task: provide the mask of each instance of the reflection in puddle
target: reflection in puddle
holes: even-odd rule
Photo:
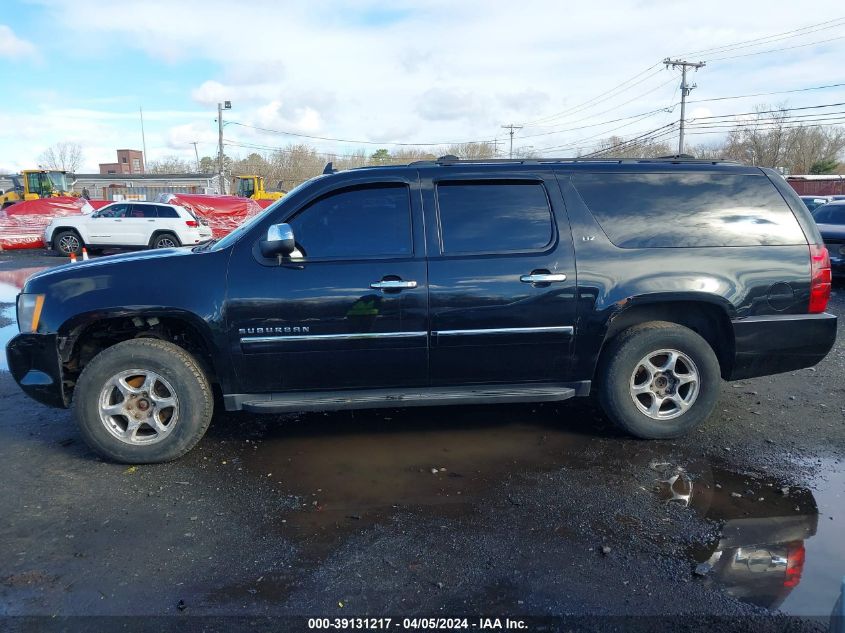
[[[9,340],[18,333],[16,322],[15,305],[16,298],[28,277],[48,267],[41,266],[25,268],[9,271],[0,271],[0,346],[2,346],[2,354],[0,354],[0,370],[8,372],[8,365],[5,351],[5,347]]]
[[[656,481],[662,500],[694,508],[700,515],[722,524],[717,541],[695,549],[692,554],[695,561],[707,565],[698,569],[707,574],[705,582],[716,582],[736,598],[769,609],[779,609],[789,614],[818,616],[831,613],[839,593],[839,584],[845,571],[845,551],[836,519],[841,520],[845,475],[840,465],[830,462],[821,469],[827,479],[815,492],[803,487],[785,486],[776,479],[741,474],[699,463],[686,470],[666,464],[651,464],[660,473]]]

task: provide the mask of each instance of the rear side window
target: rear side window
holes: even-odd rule
[[[159,206],[154,208],[158,209],[157,210],[159,218],[178,218],[179,216],[176,210],[169,207]]]
[[[592,174],[571,174],[572,183],[611,241],[621,248],[783,245],[806,244],[806,239],[797,221],[779,192],[765,176],[712,173]]]
[[[547,194],[542,183],[525,181],[459,181],[455,182],[442,182],[437,185],[438,206],[442,252],[446,254],[469,254],[535,251],[545,248],[551,243],[553,235],[553,222]]]
[[[346,259],[409,256],[412,252],[412,237],[410,200],[408,187],[403,184],[384,183],[375,185],[354,186],[331,193],[312,202],[290,221],[297,245],[307,258],[342,258]]]
[[[128,211],[123,217],[132,218],[156,218],[157,217],[156,207],[152,205],[140,204],[130,204]]]
[[[824,224],[830,224],[845,225],[845,205],[835,204],[837,205],[828,205],[820,207],[813,214],[814,219],[817,223]]]

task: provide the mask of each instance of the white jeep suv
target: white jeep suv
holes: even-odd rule
[[[83,247],[93,250],[107,248],[166,248],[199,244],[212,239],[212,232],[206,223],[181,206],[170,204],[143,202],[114,202],[90,214],[54,218],[46,228],[44,234],[45,246],[63,255],[80,254]]]

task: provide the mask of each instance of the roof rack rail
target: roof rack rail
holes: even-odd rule
[[[409,166],[435,166],[463,164],[467,165],[482,164],[524,164],[528,165],[541,164],[574,163],[616,163],[620,164],[653,163],[728,164],[739,164],[735,161],[724,159],[697,159],[689,155],[682,155],[666,156],[651,158],[606,158],[596,157],[584,158],[580,157],[564,158],[536,158],[514,159],[489,158],[469,159],[462,159],[450,155],[441,157],[435,160],[422,160],[409,163]]]

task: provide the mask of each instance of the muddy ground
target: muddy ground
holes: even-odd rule
[[[0,375],[0,613],[6,616],[54,616],[49,619],[4,618],[5,625],[41,628],[77,615],[166,616],[208,627],[220,616],[274,616],[276,631],[306,627],[305,617],[472,616],[527,618],[529,628],[617,630],[654,626],[762,630],[827,630],[845,570],[845,336],[817,368],[724,385],[716,415],[699,431],[680,441],[642,442],[617,433],[593,402],[583,398],[558,404],[388,410],[261,417],[219,413],[204,440],[184,458],[168,465],[128,467],[101,461],[84,445],[67,411],[50,409],[25,398],[5,370]],[[60,259],[31,253],[0,253],[0,310],[9,318],[21,270],[60,263]],[[845,287],[838,285],[829,310],[845,318]],[[589,616],[587,620],[539,621],[536,616]],[[15,328],[0,321],[4,344]],[[619,615],[675,617],[618,619]],[[251,620],[226,620],[234,629]]]

